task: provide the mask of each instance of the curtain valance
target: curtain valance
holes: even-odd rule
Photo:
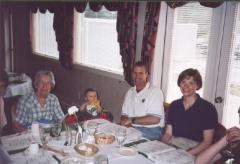
[[[180,7],[190,2],[188,1],[181,1],[177,0],[173,0],[171,1],[167,1],[168,6],[174,9],[175,8]],[[208,1],[205,2],[203,1],[199,1],[200,5],[207,7],[215,8],[220,6],[223,2],[222,0],[222,2],[210,1],[206,2]]]
[[[118,35],[118,40],[120,48],[120,54],[122,58],[125,80],[131,85],[134,85],[131,76],[132,70],[135,60],[136,44],[137,24],[138,6],[138,2],[89,2],[90,9],[96,12],[101,10],[104,5],[107,10],[113,11],[118,11],[117,20],[117,25],[116,27]],[[50,13],[54,13],[54,20],[53,27],[55,31],[56,36],[56,40],[58,44],[59,56],[60,63],[66,68],[72,68],[73,60],[73,27],[74,7],[76,11],[82,13],[85,9],[87,5],[87,2],[60,2],[56,3],[52,2],[29,2],[29,9],[35,13],[39,10],[41,13],[45,13],[48,9]]]

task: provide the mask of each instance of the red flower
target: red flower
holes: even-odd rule
[[[65,123],[68,124],[72,124],[77,122],[77,119],[75,115],[70,115],[66,116],[66,118],[64,120]]]
[[[102,113],[98,115],[98,118],[105,119],[107,120],[108,118],[107,113]]]

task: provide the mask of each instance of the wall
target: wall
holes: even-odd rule
[[[3,20],[3,6],[0,2],[0,69],[3,69],[4,67],[4,59],[5,61],[4,54],[4,35]]]
[[[84,95],[84,90],[89,87],[92,87],[97,89],[99,93],[99,96],[101,100],[103,107],[109,110],[113,113],[115,122],[118,122],[125,93],[128,91],[129,85],[123,80],[118,80],[102,74],[96,73],[100,71],[90,71],[84,70],[80,68],[75,68],[72,70],[67,70],[60,66],[58,62],[53,60],[44,58],[36,55],[32,55],[31,57],[30,70],[29,68],[28,73],[32,78],[37,70],[44,69],[52,70],[55,76],[56,80],[56,85],[54,91],[61,101],[70,105],[75,104],[79,104],[82,99],[83,99]]]
[[[36,71],[41,69],[45,69],[52,70],[55,75],[56,81],[56,86],[53,92],[57,95],[62,102],[69,105],[76,104],[80,103],[80,94],[82,99],[85,88],[91,87],[96,88],[99,92],[100,98],[102,101],[102,105],[113,113],[115,122],[118,122],[120,117],[121,108],[123,101],[124,96],[129,87],[129,86],[124,80],[120,80],[115,78],[111,74],[110,76],[105,73],[98,73],[102,71],[88,71],[88,69],[83,69],[80,67],[75,68],[72,70],[67,70],[60,66],[58,62],[54,60],[48,59],[35,55],[31,54],[29,50],[29,41],[28,39],[29,35],[28,31],[29,27],[28,16],[29,16],[24,5],[18,5],[13,11],[13,20],[14,54],[14,59],[15,63],[14,68],[15,72],[25,72],[33,78]]]

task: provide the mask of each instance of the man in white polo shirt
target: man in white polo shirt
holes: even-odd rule
[[[163,96],[162,91],[158,88],[151,85],[148,80],[149,72],[148,65],[141,61],[136,63],[135,63],[133,72],[132,76],[135,84],[135,86],[130,88],[125,96],[125,99],[122,108],[121,125],[127,126],[132,126],[139,130],[143,133],[143,137],[147,138],[151,140],[160,139],[162,132],[162,128],[164,125],[164,115],[163,100]]]

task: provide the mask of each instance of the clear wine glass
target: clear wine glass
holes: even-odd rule
[[[43,154],[44,154],[46,149],[47,149],[47,145],[49,137],[49,135],[47,131],[49,130],[46,128],[40,127],[40,138],[42,145],[43,150]]]
[[[115,132],[116,139],[118,144],[118,147],[121,148],[123,144],[127,137],[127,130],[124,128],[118,128]]]
[[[40,130],[40,139],[42,143],[42,145],[43,147],[47,145],[48,141],[48,133],[47,133],[45,128],[41,127]]]
[[[87,127],[85,128],[87,128],[87,132],[89,136],[88,137],[88,142],[90,143],[94,143],[95,141],[94,135],[98,127],[98,124],[96,122],[90,121],[87,123]]]
[[[97,129],[98,125],[96,122],[90,121],[87,123],[87,131],[90,136],[93,136]]]

